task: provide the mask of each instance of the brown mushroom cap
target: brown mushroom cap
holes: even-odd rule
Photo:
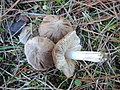
[[[56,68],[60,69],[58,70],[63,70],[64,74],[68,77],[74,76],[73,75],[75,69],[75,66],[76,62],[75,61],[70,59],[66,57],[65,56],[67,50],[72,49],[81,50],[80,40],[78,36],[77,36],[75,31],[71,31],[73,32],[69,32],[65,37],[58,41],[54,47],[53,51],[52,52],[53,60],[55,64]]]
[[[44,70],[54,65],[52,57],[52,52],[54,45],[54,43],[50,40],[46,38],[40,37],[36,36],[38,37],[35,37],[31,39],[29,39],[25,45],[25,50],[24,48],[25,54],[26,56],[29,64],[34,68],[38,70]]]
[[[53,41],[55,43],[56,43],[65,36],[68,32],[73,31],[73,30],[72,26],[70,22],[64,18],[60,16],[54,15],[49,15],[45,17],[40,25],[39,29],[39,33],[41,37],[46,37]]]

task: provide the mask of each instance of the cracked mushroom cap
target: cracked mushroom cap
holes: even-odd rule
[[[71,50],[69,49],[79,50],[77,51],[81,50],[80,40],[78,36],[77,36],[75,31],[71,31],[73,32],[69,32],[65,37],[58,41],[54,47],[53,51],[52,52],[53,60],[55,64],[56,68],[58,68],[58,69],[63,71],[65,75],[69,78],[69,77],[73,76],[74,70],[75,70],[75,66],[76,62],[73,60],[66,57],[65,58],[66,51]]]
[[[25,49],[24,50],[28,63],[35,69],[40,70],[44,70],[54,65],[52,57],[52,52],[54,45],[54,43],[50,40],[46,38],[40,37],[36,36],[38,37],[35,37],[31,39],[29,39],[25,45]]]
[[[64,18],[60,16],[54,15],[49,15],[45,17],[40,25],[39,29],[39,33],[41,37],[46,37],[53,41],[55,43],[56,43],[65,36],[68,32],[73,31],[73,30],[72,26],[70,22]]]

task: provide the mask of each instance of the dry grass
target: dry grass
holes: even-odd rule
[[[0,5],[0,61],[0,88],[3,89],[16,89],[20,90],[27,89],[54,90],[59,89],[78,90],[83,89],[87,90],[91,89],[96,90],[108,90],[120,89],[120,1],[118,0],[44,0],[1,0]],[[26,14],[31,18],[31,22],[33,23],[37,23],[37,21],[41,21],[44,16],[51,14],[55,14],[63,16],[68,19],[69,19],[73,26],[73,27],[77,32],[81,40],[81,43],[83,47],[82,50],[87,50],[100,51],[109,53],[109,57],[107,61],[103,63],[99,63],[81,62],[80,63],[79,69],[76,69],[74,76],[70,78],[66,78],[61,71],[56,70],[54,67],[44,72],[39,71],[35,71],[24,59],[25,59],[24,50],[24,45],[20,43],[19,42],[17,35],[11,35],[11,33],[5,29],[6,24],[13,20],[16,14],[20,13],[24,13],[22,12],[28,12],[24,14]]]

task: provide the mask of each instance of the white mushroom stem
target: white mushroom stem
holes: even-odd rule
[[[66,58],[67,58],[75,60],[81,60],[85,61],[98,62],[102,62],[103,61],[103,57],[104,55],[99,52],[89,51],[78,51],[72,50],[68,50],[65,54]]]

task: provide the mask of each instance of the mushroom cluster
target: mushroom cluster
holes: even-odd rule
[[[36,36],[32,38],[27,41],[27,40],[23,43],[25,43],[25,49],[24,49],[27,60],[30,65],[34,68],[38,70],[45,70],[50,67],[53,66],[54,66],[58,69],[63,71],[63,72],[68,78],[72,76],[74,72],[76,64],[76,60],[81,60],[95,62],[101,62],[105,60],[104,55],[99,52],[87,51],[81,51],[80,39],[79,38],[76,33],[77,32],[73,30],[72,26],[69,21],[64,18],[60,16],[54,15],[49,15],[45,17],[40,25],[39,30],[38,28],[39,34],[39,36]]]
[[[54,63],[52,55],[52,51],[55,45],[55,43],[56,43],[61,39],[68,33],[73,30],[72,26],[68,20],[60,16],[54,15],[49,15],[45,17],[44,18],[39,27],[38,30],[39,35],[32,38],[31,33],[31,27],[27,26],[24,28],[23,29],[19,37],[21,43],[25,44],[24,50],[28,63],[34,68],[38,70],[45,70],[50,67],[55,65],[54,64]],[[35,30],[32,31],[35,32]]]

